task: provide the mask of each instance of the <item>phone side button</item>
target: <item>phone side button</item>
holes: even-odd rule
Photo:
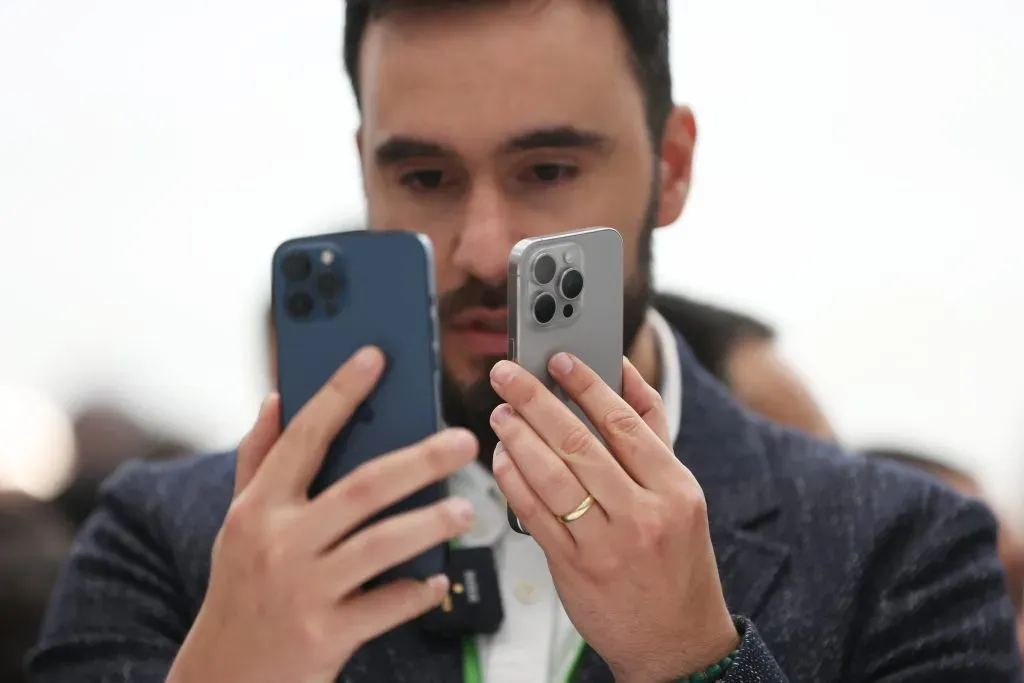
[[[516,350],[515,337],[509,335],[508,340],[508,360],[516,360]]]

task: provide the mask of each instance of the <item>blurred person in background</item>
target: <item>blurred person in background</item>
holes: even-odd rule
[[[731,390],[741,405],[779,424],[801,430],[808,434],[827,440],[835,440],[835,433],[813,395],[799,375],[780,355],[776,346],[776,331],[767,324],[746,314],[701,302],[680,295],[658,294],[654,301],[655,308],[683,337],[690,346],[697,361]]]
[[[813,436],[828,440],[835,440],[835,433],[811,392],[799,376],[779,354],[775,346],[776,332],[769,325],[746,314],[700,302],[678,294],[661,294],[655,297],[654,307],[689,344],[698,363],[730,389],[740,403],[749,409],[779,424],[801,430]],[[276,336],[272,311],[268,305],[262,321],[264,327],[266,368],[271,387],[276,387]]]
[[[145,427],[137,420],[117,407],[106,405],[93,405],[80,411],[74,421],[75,451],[75,470],[70,484],[54,501],[57,508],[63,512],[76,527],[80,527],[97,505],[101,484],[124,463],[136,459],[157,461],[175,458],[194,453],[196,449],[182,440],[167,436]]]
[[[70,549],[73,528],[54,507],[22,493],[0,492],[0,680],[4,683],[20,683],[28,680],[23,673],[23,660],[38,637],[46,605],[60,568]]]
[[[877,447],[864,451],[869,457],[880,458],[919,470],[939,479],[963,495],[983,501],[989,500],[982,486],[974,476],[935,457],[899,448]],[[1021,648],[1024,653],[1024,538],[1017,523],[999,514],[998,553],[1005,570],[1007,586],[1017,616],[1018,638]]]
[[[237,452],[122,468],[74,550],[31,665],[39,683],[130,679],[135,683],[344,680],[348,683],[486,681],[641,683],[713,679],[735,683],[1005,681],[1022,678],[1013,614],[995,549],[995,522],[985,506],[893,465],[850,455],[833,445],[752,417],[695,359],[686,338],[652,305],[653,230],[676,223],[688,199],[697,131],[693,113],[672,101],[667,0],[559,0],[504,2],[442,0],[348,0],[344,52],[362,118],[357,137],[370,225],[377,230],[417,230],[433,241],[441,323],[445,421],[454,427],[396,453],[382,455],[311,500],[307,491],[330,442],[385,371],[386,359],[372,347],[354,355],[283,431],[278,397],[270,395]],[[601,430],[599,440],[551,392],[504,357],[508,252],[519,238],[593,226],[611,226],[622,234],[626,265],[623,388],[621,397],[570,356],[557,353],[548,370]],[[494,556],[505,619],[496,635],[444,640],[423,632],[415,619],[452,596],[448,577],[398,581],[364,591],[365,581],[429,547],[456,538]],[[364,526],[395,501],[441,478],[450,481],[455,498]],[[513,535],[505,522],[502,495],[533,536]]]

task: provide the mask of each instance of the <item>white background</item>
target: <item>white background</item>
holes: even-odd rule
[[[701,130],[693,200],[680,224],[660,235],[656,253],[660,284],[753,311],[778,325],[783,352],[799,366],[849,444],[899,440],[980,469],[1004,500],[1013,501],[1024,455],[1024,271],[1019,267],[1024,179],[1024,4],[1018,0],[865,0],[855,3],[674,0],[673,54],[677,99],[695,106]],[[357,117],[340,64],[341,0],[266,1],[2,0],[0,18],[0,384],[40,388],[69,408],[96,391],[118,397],[154,423],[163,423],[211,447],[229,446],[249,424],[263,390],[261,307],[267,294],[269,253],[280,240],[361,218],[362,200],[352,137]]]

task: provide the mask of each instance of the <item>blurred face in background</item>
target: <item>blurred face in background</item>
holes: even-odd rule
[[[386,230],[414,230],[428,235],[434,244],[442,326],[446,417],[450,423],[467,425],[487,442],[489,413],[499,403],[486,378],[491,366],[506,355],[506,280],[508,254],[519,239],[596,226],[614,227],[623,235],[627,276],[626,339],[630,341],[641,326],[648,299],[650,231],[677,219],[685,202],[695,130],[690,112],[679,108],[669,118],[657,155],[647,124],[644,98],[633,68],[629,46],[608,6],[586,0],[560,0],[549,2],[484,3],[476,8],[449,10],[399,10],[369,24],[360,56],[360,89],[363,124],[358,136],[371,227]]]

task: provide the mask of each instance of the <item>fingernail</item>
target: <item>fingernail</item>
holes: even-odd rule
[[[491,418],[492,423],[497,425],[502,423],[512,416],[512,408],[507,404],[502,404],[495,409],[492,413]]]
[[[507,451],[503,445],[499,441],[492,458],[492,473],[499,474],[505,471],[509,461],[509,456]]]
[[[461,521],[466,522],[472,522],[476,514],[471,503],[467,500],[460,498],[450,498],[447,504],[449,511]]]
[[[572,370],[573,364],[572,358],[566,353],[560,352],[553,357],[550,362],[550,368],[555,373],[561,375],[566,375]]]
[[[373,347],[364,347],[357,352],[353,359],[357,367],[364,370],[369,370],[375,368],[378,361],[379,351]]]
[[[506,383],[512,378],[514,371],[514,364],[508,361],[501,361],[492,368],[490,375],[492,382],[497,385],[500,386]]]
[[[442,596],[447,594],[450,582],[448,578],[445,574],[437,574],[427,579],[426,582],[427,587],[432,591]]]

